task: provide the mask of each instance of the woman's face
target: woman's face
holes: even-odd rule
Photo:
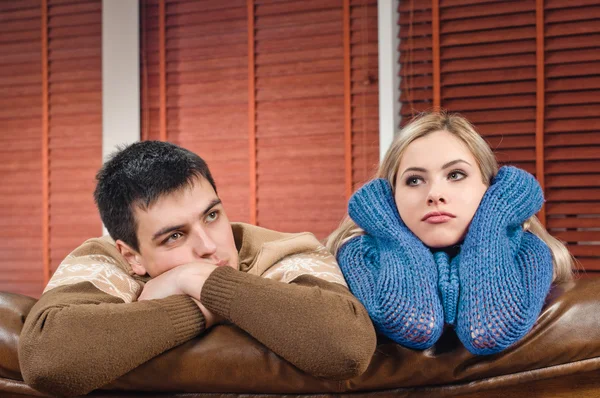
[[[441,248],[455,245],[463,239],[487,187],[483,182],[478,164],[466,145],[458,138],[446,131],[438,131],[415,140],[406,149],[401,159],[395,184],[395,201],[401,218],[411,231],[427,246],[433,248]]]

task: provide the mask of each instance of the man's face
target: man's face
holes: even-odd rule
[[[140,251],[126,257],[136,273],[140,275],[148,274],[155,277],[180,265],[195,262],[205,262],[219,266],[228,266],[238,269],[238,255],[231,226],[220,200],[208,181],[202,177],[194,179],[192,185],[161,197],[145,211],[134,205],[134,216],[137,222],[137,234]]]

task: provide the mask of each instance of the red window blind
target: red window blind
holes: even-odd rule
[[[462,114],[475,124],[494,150],[500,162],[514,164],[536,174],[544,187],[547,200],[547,214],[541,214],[551,233],[568,244],[570,250],[588,271],[600,270],[600,210],[599,199],[600,142],[596,133],[599,127],[596,109],[600,100],[598,42],[593,38],[600,33],[600,7],[592,1],[517,1],[435,0],[422,2],[404,1],[400,7],[402,90],[401,96],[403,123],[419,111],[432,109],[434,105]],[[439,78],[433,72],[439,67]],[[435,100],[439,92],[439,105]]]
[[[101,25],[102,21],[101,0],[74,1],[58,0],[48,0],[49,118],[49,168],[50,250],[51,270],[56,269],[64,257],[86,239],[102,235],[102,225],[93,198],[95,175],[102,163],[102,100]]]
[[[0,166],[0,234],[2,238],[0,245],[0,290],[39,296],[45,284],[45,279],[66,255],[84,240],[101,234],[101,225],[93,200],[94,176],[101,163],[101,1],[38,0],[34,1],[4,2],[0,4],[0,93],[0,126],[3,162]]]
[[[161,0],[142,1],[142,123],[144,139],[161,138],[161,123],[166,123],[166,139],[187,147],[206,159],[214,173],[220,193],[232,220],[255,222],[259,225],[284,231],[313,230],[321,239],[331,232],[339,222],[346,207],[346,184],[353,186],[370,176],[378,159],[377,73],[377,27],[376,2],[369,0],[346,2],[349,12],[345,14],[343,0],[311,1],[235,1],[226,3],[214,1],[166,1],[161,15]],[[350,168],[346,163],[346,138],[350,136]],[[350,85],[345,85],[345,61],[350,67]],[[345,39],[350,45],[346,62],[344,47]],[[345,114],[350,115],[349,131],[346,133]],[[346,98],[350,98],[348,113],[346,109]],[[344,34],[345,22],[351,28]],[[160,37],[164,24],[164,42]],[[161,99],[161,81],[164,93]]]
[[[43,285],[42,260],[42,175],[41,171],[42,137],[41,133],[42,117],[41,18],[40,1],[0,2],[0,88],[0,150],[2,161],[0,165],[0,290],[31,295],[38,295]]]
[[[379,164],[379,120],[378,75],[378,41],[377,0],[351,0],[351,30],[352,104],[352,154],[353,162],[352,173],[353,191],[373,176]]]
[[[345,198],[344,139],[343,10],[339,1],[274,2],[275,1],[256,1],[256,76],[258,221],[263,226],[283,231],[310,230],[323,237],[332,230],[342,217]]]
[[[544,16],[545,32],[545,63],[546,75],[545,98],[545,134],[544,138],[548,227],[555,236],[568,243],[569,250],[576,256],[587,271],[600,271],[600,120],[598,114],[600,103],[600,4],[596,1],[565,1],[547,0],[545,4]]]
[[[142,14],[142,35],[145,41],[142,62],[147,62],[147,76],[142,63],[142,102],[144,109],[151,111],[142,113],[145,138],[158,139],[160,123],[160,40],[159,27],[160,17],[164,18],[165,28],[165,67],[166,139],[193,151],[207,161],[215,178],[218,190],[232,221],[249,221],[248,200],[249,196],[247,114],[248,103],[247,92],[247,27],[246,2],[237,0],[228,2],[204,1],[166,1],[165,14],[161,16],[159,10],[159,2],[144,2]]]

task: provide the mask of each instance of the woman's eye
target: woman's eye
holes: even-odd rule
[[[410,176],[412,177],[408,177],[406,181],[406,185],[411,186],[415,186],[419,185],[422,181],[422,178],[417,176]]]
[[[460,171],[453,171],[448,174],[448,179],[453,180],[461,180],[465,178],[466,176],[466,174]]]

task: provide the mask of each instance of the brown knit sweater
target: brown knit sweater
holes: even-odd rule
[[[19,359],[24,380],[37,390],[58,395],[74,395],[85,394],[112,381],[148,360],[203,333],[205,329],[204,317],[190,296],[178,295],[156,300],[135,301],[148,277],[137,277],[108,238],[88,240],[64,260],[38,302],[32,309],[24,325],[19,344]],[[335,261],[311,234],[284,234],[244,224],[232,224],[240,256],[240,271],[225,266],[217,268],[207,280],[201,292],[201,301],[204,306],[244,330],[273,351],[299,368],[315,376],[336,379],[350,378],[364,372],[374,351],[376,341],[374,329],[365,309],[348,291]]]

